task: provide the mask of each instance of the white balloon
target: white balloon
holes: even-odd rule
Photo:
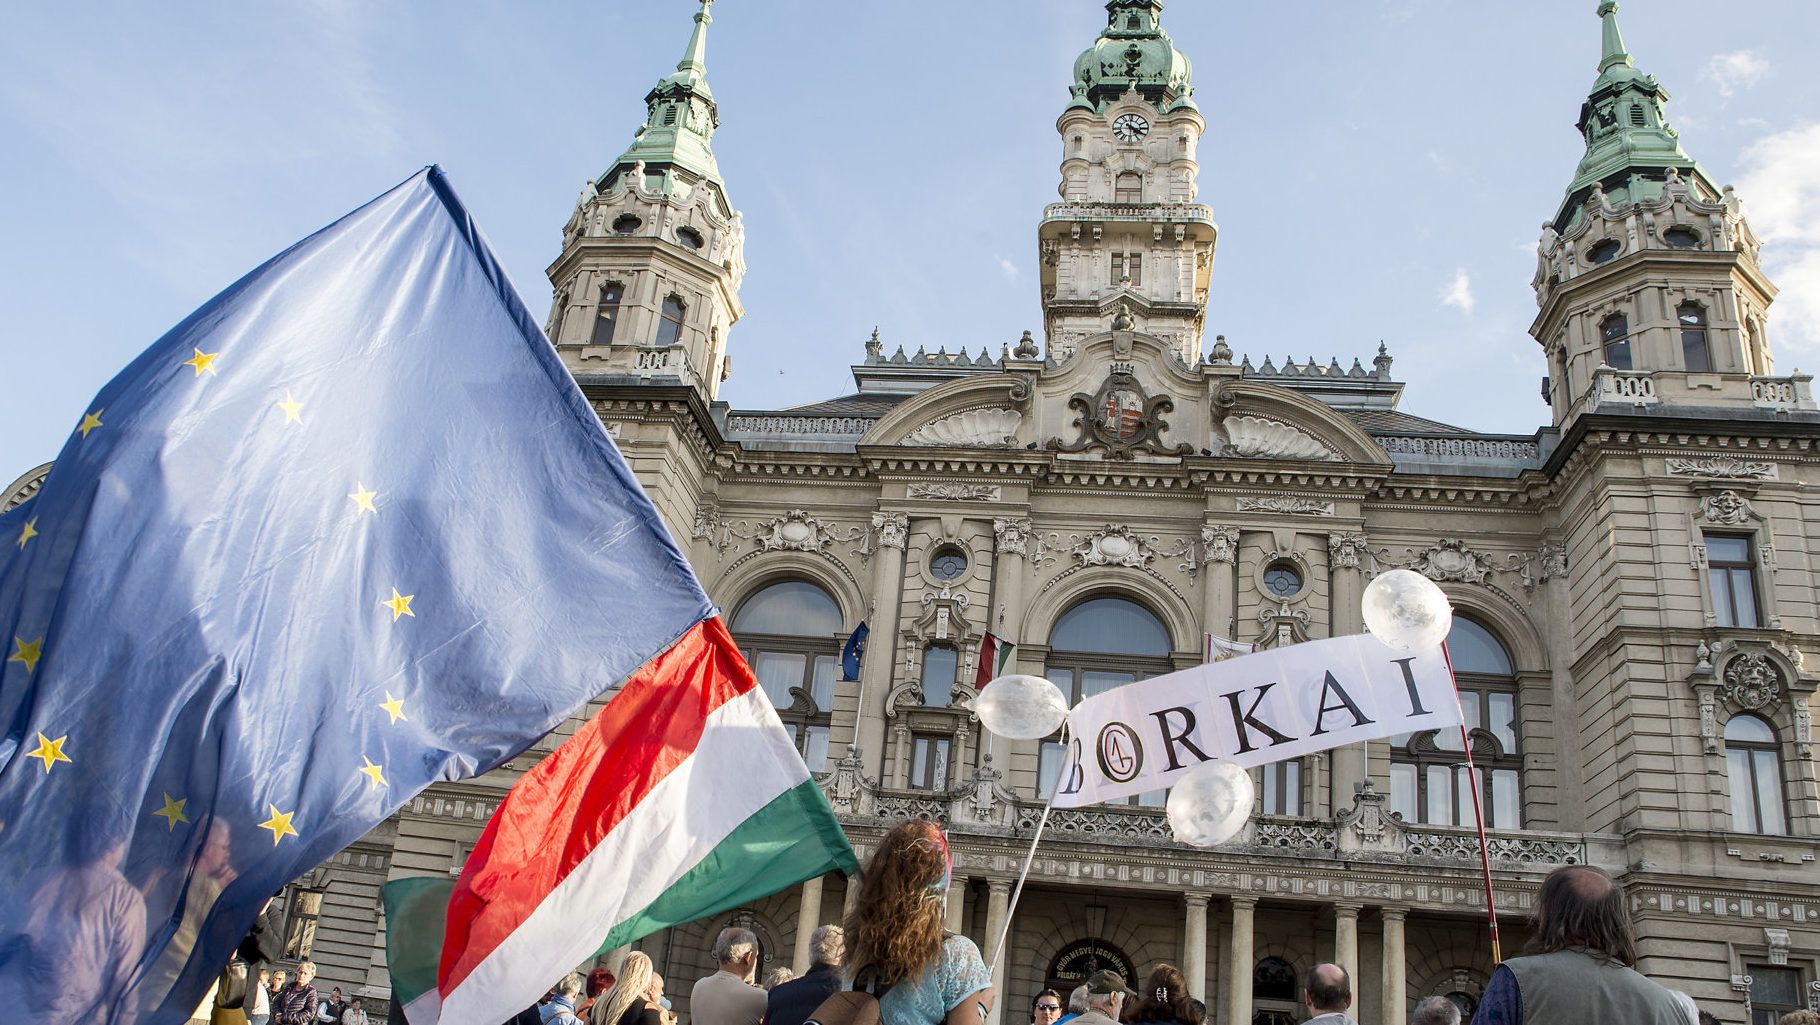
[[[1061,727],[1069,712],[1066,698],[1055,684],[1044,678],[1014,673],[991,680],[971,705],[986,729],[997,735],[1016,740],[1032,740],[1047,737]]]
[[[1424,650],[1438,647],[1446,638],[1451,627],[1452,609],[1443,591],[1426,576],[1408,569],[1397,569],[1377,575],[1365,589],[1361,603],[1362,617],[1371,634],[1390,646],[1402,650]]]
[[[1255,795],[1254,783],[1247,771],[1228,761],[1209,761],[1195,767],[1173,784],[1166,802],[1167,818],[1177,840],[1194,846],[1211,847],[1227,842],[1243,828],[1251,813]]]

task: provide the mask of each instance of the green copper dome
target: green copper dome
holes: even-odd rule
[[[1681,149],[1676,131],[1665,122],[1665,105],[1670,96],[1653,77],[1638,70],[1625,47],[1616,17],[1618,3],[1605,0],[1596,9],[1602,23],[1602,50],[1598,74],[1576,124],[1587,147],[1553,223],[1556,230],[1565,230],[1579,220],[1585,200],[1597,186],[1613,205],[1656,198],[1662,193],[1668,170],[1673,168],[1707,199],[1717,199],[1720,193],[1706,173]]]
[[[647,121],[637,132],[632,146],[619,156],[596,184],[603,191],[612,186],[622,173],[642,162],[645,188],[670,193],[706,186],[714,193],[723,216],[732,214],[711,145],[712,134],[718,126],[718,109],[706,80],[706,30],[712,20],[708,9],[713,0],[700,0],[702,9],[694,15],[694,30],[675,72],[661,80],[645,97],[648,110]]]
[[[1174,48],[1171,39],[1160,27],[1161,0],[1110,0],[1106,5],[1109,22],[1094,45],[1082,53],[1075,63],[1072,106],[1100,109],[1133,88],[1161,112],[1181,107],[1193,108],[1191,63],[1185,54]]]

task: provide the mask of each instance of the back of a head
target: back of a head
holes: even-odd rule
[[[1584,865],[1558,868],[1545,879],[1537,898],[1533,934],[1527,948],[1532,953],[1547,953],[1583,946],[1595,954],[1631,967],[1636,963],[1634,933],[1622,890],[1617,882],[1600,869]]]
[[[1697,1025],[1721,1025],[1717,1018],[1709,1012],[1702,1010],[1697,1014]]]
[[[584,991],[585,985],[583,977],[576,973],[570,973],[559,982],[557,988],[560,995],[567,998],[573,1002],[578,1000]]]
[[[1458,1006],[1450,999],[1444,996],[1431,996],[1418,1003],[1410,1019],[1409,1025],[1461,1025],[1462,1017]]]
[[[1350,978],[1342,967],[1328,962],[1312,966],[1305,979],[1305,990],[1308,1001],[1317,1013],[1345,1012],[1352,1004],[1352,992]]]
[[[1088,1009],[1088,998],[1089,992],[1087,986],[1083,984],[1073,989],[1070,993],[1066,1007],[1067,1012],[1073,1014],[1082,1014]]]
[[[1139,992],[1139,1000],[1132,1020],[1142,1022],[1193,1022],[1192,1000],[1187,990],[1186,979],[1178,969],[1165,963],[1157,965]]]
[[[810,937],[809,947],[811,965],[841,966],[845,955],[845,931],[841,925],[824,924],[813,930]]]
[[[614,976],[610,971],[604,968],[595,968],[587,974],[586,993],[589,998],[595,998],[610,989],[614,982]]]
[[[949,875],[948,846],[940,828],[931,822],[913,818],[892,829],[882,839],[861,874],[858,895],[844,925],[846,974],[858,981],[893,985],[919,977],[939,959],[944,935],[944,903]]]
[[[642,1005],[655,973],[652,961],[644,952],[633,951],[625,956],[613,986],[595,1002],[589,1016],[592,1025],[615,1025],[626,1010],[636,1005]]]
[[[1783,1015],[1778,1019],[1777,1025],[1820,1025],[1820,1015],[1813,1011],[1804,1009],[1790,1012]]]
[[[713,957],[718,964],[725,964],[743,962],[756,955],[758,948],[756,935],[749,929],[737,926],[732,926],[723,929],[718,935],[713,947]]]

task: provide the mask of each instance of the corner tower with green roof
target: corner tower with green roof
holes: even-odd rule
[[[731,369],[725,346],[729,330],[744,312],[737,293],[745,272],[742,219],[731,205],[711,145],[719,111],[707,82],[706,49],[711,0],[702,0],[690,38],[677,68],[644,96],[648,114],[630,146],[600,175],[586,183],[564,232],[563,253],[547,272],[557,291],[547,332],[575,374],[689,385],[713,400]]]
[[[1767,310],[1777,291],[1760,269],[1758,243],[1731,188],[1720,188],[1684,150],[1664,116],[1668,93],[1653,77],[1638,70],[1626,49],[1617,19],[1618,3],[1606,0],[1597,7],[1603,31],[1598,73],[1576,123],[1587,147],[1559,207],[1543,226],[1534,284],[1540,311],[1529,331],[1546,350],[1549,371],[1544,389],[1558,427],[1594,410],[1708,415],[1724,408],[1813,409],[1807,376],[1775,377],[1766,331]]]
[[[1161,27],[1162,4],[1156,0],[1109,0],[1106,28],[1075,63],[1070,102],[1056,122],[1063,146],[1059,203],[1048,205],[1039,228],[1040,283],[1050,358],[1068,359],[1083,338],[1109,329],[1115,319],[1129,318],[1132,328],[1169,339],[1184,364],[1198,364],[1217,231],[1209,207],[1197,204],[1198,144],[1206,124],[1192,100],[1192,66]]]

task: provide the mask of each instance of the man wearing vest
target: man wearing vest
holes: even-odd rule
[[[1473,1019],[1473,1025],[1686,1025],[1687,1016],[1670,991],[1633,970],[1636,958],[1632,924],[1622,890],[1615,880],[1597,868],[1570,865],[1554,871],[1544,882],[1537,900],[1533,938],[1528,946],[1533,955],[1510,959],[1494,971]]]

